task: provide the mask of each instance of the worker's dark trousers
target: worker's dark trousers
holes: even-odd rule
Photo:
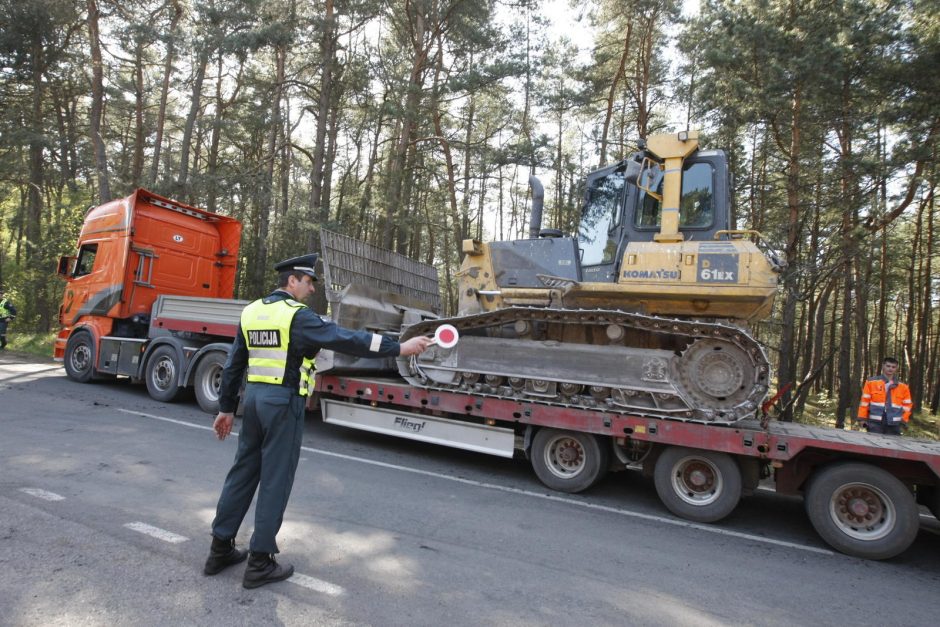
[[[5,321],[0,321],[0,348],[6,348],[7,340],[6,336],[8,323]]]
[[[874,421],[868,420],[868,432],[873,433],[877,433],[893,435],[901,435],[901,428],[900,424],[893,425],[891,424],[887,424],[883,421]]]
[[[225,541],[234,538],[248,510],[255,492],[259,487],[255,513],[255,528],[248,547],[254,553],[278,553],[276,538],[290,494],[299,458],[304,422],[305,399],[284,386],[250,382],[246,387],[243,418],[235,460],[226,478],[212,525],[212,535]]]

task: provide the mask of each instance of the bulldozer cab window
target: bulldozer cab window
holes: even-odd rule
[[[87,275],[92,272],[96,255],[98,250],[98,243],[93,244],[86,244],[82,246],[79,252],[73,275],[73,277],[78,277]]]
[[[586,201],[583,209],[579,228],[578,241],[582,256],[582,265],[607,264],[613,262],[618,242],[609,237],[611,230],[619,224],[619,220],[625,182],[624,172],[612,171],[587,182]]]
[[[704,229],[713,225],[714,217],[713,167],[708,163],[694,163],[685,165],[683,171],[679,223],[679,228]],[[635,215],[635,226],[639,228],[653,229],[659,227],[662,207],[662,202],[646,193],[641,193],[640,205]],[[655,191],[662,195],[662,177],[659,178]]]

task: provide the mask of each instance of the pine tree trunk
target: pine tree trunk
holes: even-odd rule
[[[168,32],[166,57],[165,61],[160,100],[156,123],[156,133],[154,143],[154,152],[150,170],[149,183],[150,187],[156,185],[159,169],[165,124],[170,79],[172,74],[175,57],[175,42],[177,27],[184,11],[179,0],[171,0],[173,12]]]
[[[328,221],[328,205],[325,212],[321,202],[324,179],[323,169],[328,122],[332,103],[333,69],[335,62],[335,20],[333,0],[326,0],[324,8],[323,30],[320,41],[320,56],[321,60],[320,85],[317,104],[315,138],[313,150],[313,161],[311,167],[311,192],[309,197],[308,210],[311,222],[319,226]],[[311,232],[308,249],[316,250],[315,232]]]
[[[924,377],[928,356],[929,340],[928,342],[929,329],[933,311],[932,306],[933,285],[932,268],[932,254],[934,243],[934,226],[933,213],[934,197],[932,191],[928,200],[927,214],[926,241],[921,250],[920,258],[923,268],[921,274],[923,285],[919,290],[924,296],[918,322],[915,356],[909,380],[914,407],[921,407],[925,396],[925,381]]]
[[[286,45],[280,44],[275,47],[275,83],[273,87],[273,99],[271,111],[271,120],[264,157],[265,167],[262,177],[259,200],[258,233],[255,249],[252,283],[253,288],[260,291],[264,288],[265,278],[268,274],[268,237],[271,215],[273,208],[273,190],[274,170],[277,154],[277,141],[281,119],[280,110],[285,73]]]
[[[455,240],[459,242],[464,238],[462,221],[458,209],[456,194],[455,167],[452,153],[449,142],[445,136],[442,124],[442,115],[439,102],[440,78],[443,62],[443,48],[439,44],[433,87],[433,102],[431,103],[433,120],[436,136],[444,154],[447,185],[447,194],[451,220],[451,227],[455,232]]]
[[[221,124],[224,107],[222,96],[223,72],[223,56],[220,50],[217,57],[217,75],[215,97],[215,115],[213,121],[206,167],[207,179],[207,198],[206,205],[208,211],[215,213],[218,193],[217,164],[221,135]]]
[[[97,177],[98,181],[100,202],[104,203],[111,200],[111,195],[105,146],[102,135],[102,123],[104,99],[103,74],[103,65],[100,44],[98,22],[100,15],[96,0],[87,0],[87,26],[91,52],[92,68],[92,101],[90,109],[90,133],[93,146]]]
[[[135,47],[134,87],[135,91],[135,126],[133,156],[131,170],[131,183],[134,188],[140,187],[142,181],[144,157],[144,107],[143,54],[143,42],[138,42]]]
[[[326,148],[326,156],[323,171],[320,206],[320,211],[325,221],[329,222],[331,207],[333,167],[336,162],[336,156],[338,145],[340,102],[340,89],[334,84],[329,117]]]
[[[392,249],[394,243],[400,243],[402,239],[399,232],[400,222],[406,203],[404,199],[410,186],[409,181],[405,175],[409,154],[417,130],[418,108],[422,93],[424,72],[430,50],[430,43],[426,41],[426,23],[420,9],[413,6],[408,9],[415,12],[408,16],[411,30],[412,51],[411,68],[406,88],[406,97],[400,123],[400,132],[388,168],[387,206],[384,218],[383,248]]]
[[[633,28],[633,20],[629,20],[627,24],[627,29],[624,38],[624,44],[617,70],[613,77],[610,88],[607,95],[605,116],[602,131],[599,162],[597,167],[602,167],[607,161],[607,151],[609,130],[614,111],[614,104],[616,97],[619,82],[624,77],[626,64],[630,51]]]
[[[190,164],[189,159],[194,129],[201,107],[201,95],[210,52],[207,48],[202,48],[198,54],[189,111],[185,124],[180,149],[180,167],[176,185],[176,192],[182,195],[185,191],[188,183]]]
[[[788,260],[798,260],[800,228],[801,188],[801,169],[800,165],[802,142],[801,115],[803,103],[801,86],[796,87],[791,108],[792,121],[790,128],[790,140],[787,149],[787,181],[786,185],[788,216],[787,221],[787,240],[785,252]],[[794,326],[796,319],[796,309],[799,296],[798,291],[799,275],[794,269],[784,274],[783,288],[785,300],[782,311],[782,330],[780,344],[780,354],[778,369],[778,381],[781,386],[795,381],[794,336]],[[792,420],[792,414],[787,411],[780,417],[784,420]],[[782,399],[785,405],[789,400],[789,392]]]

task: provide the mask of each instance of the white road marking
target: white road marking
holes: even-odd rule
[[[160,528],[141,522],[131,522],[124,525],[127,528],[173,544],[178,544],[187,541],[188,538]]]
[[[294,573],[287,581],[315,591],[331,596],[339,596],[344,594],[345,590],[340,586],[309,576],[297,573]]]
[[[806,551],[813,553],[833,556],[835,552],[827,549],[760,536],[682,520],[637,512],[588,502],[571,498],[472,480],[429,471],[308,447],[301,446],[301,450],[317,454],[404,472],[441,479],[472,486],[572,505],[597,511],[601,511],[662,524],[699,530],[705,532]],[[164,421],[204,430],[213,431],[211,427],[126,409],[118,408],[120,412]],[[232,436],[239,435],[233,430]]]
[[[209,431],[214,431],[212,426],[200,425],[189,422],[151,414],[147,413],[120,408],[116,408],[118,411],[129,414],[155,419],[180,425]],[[238,434],[233,431],[231,435],[237,436]]]
[[[38,498],[49,501],[58,501],[65,500],[65,497],[52,492],[37,488],[23,487],[20,491]]]

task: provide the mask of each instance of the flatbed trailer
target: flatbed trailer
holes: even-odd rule
[[[519,400],[474,396],[472,392],[441,392],[415,388],[400,379],[318,373],[316,390],[324,422],[501,456],[526,455],[540,480],[550,488],[566,492],[579,492],[590,488],[610,470],[634,468],[653,478],[659,498],[672,513],[689,520],[714,523],[732,512],[741,498],[756,490],[761,479],[773,476],[777,493],[803,496],[808,517],[821,537],[834,548],[849,555],[874,559],[889,559],[909,548],[919,529],[919,503],[940,519],[940,442],[839,430],[773,421],[744,420],[730,425],[706,424],[630,415],[600,407],[590,410]]]

